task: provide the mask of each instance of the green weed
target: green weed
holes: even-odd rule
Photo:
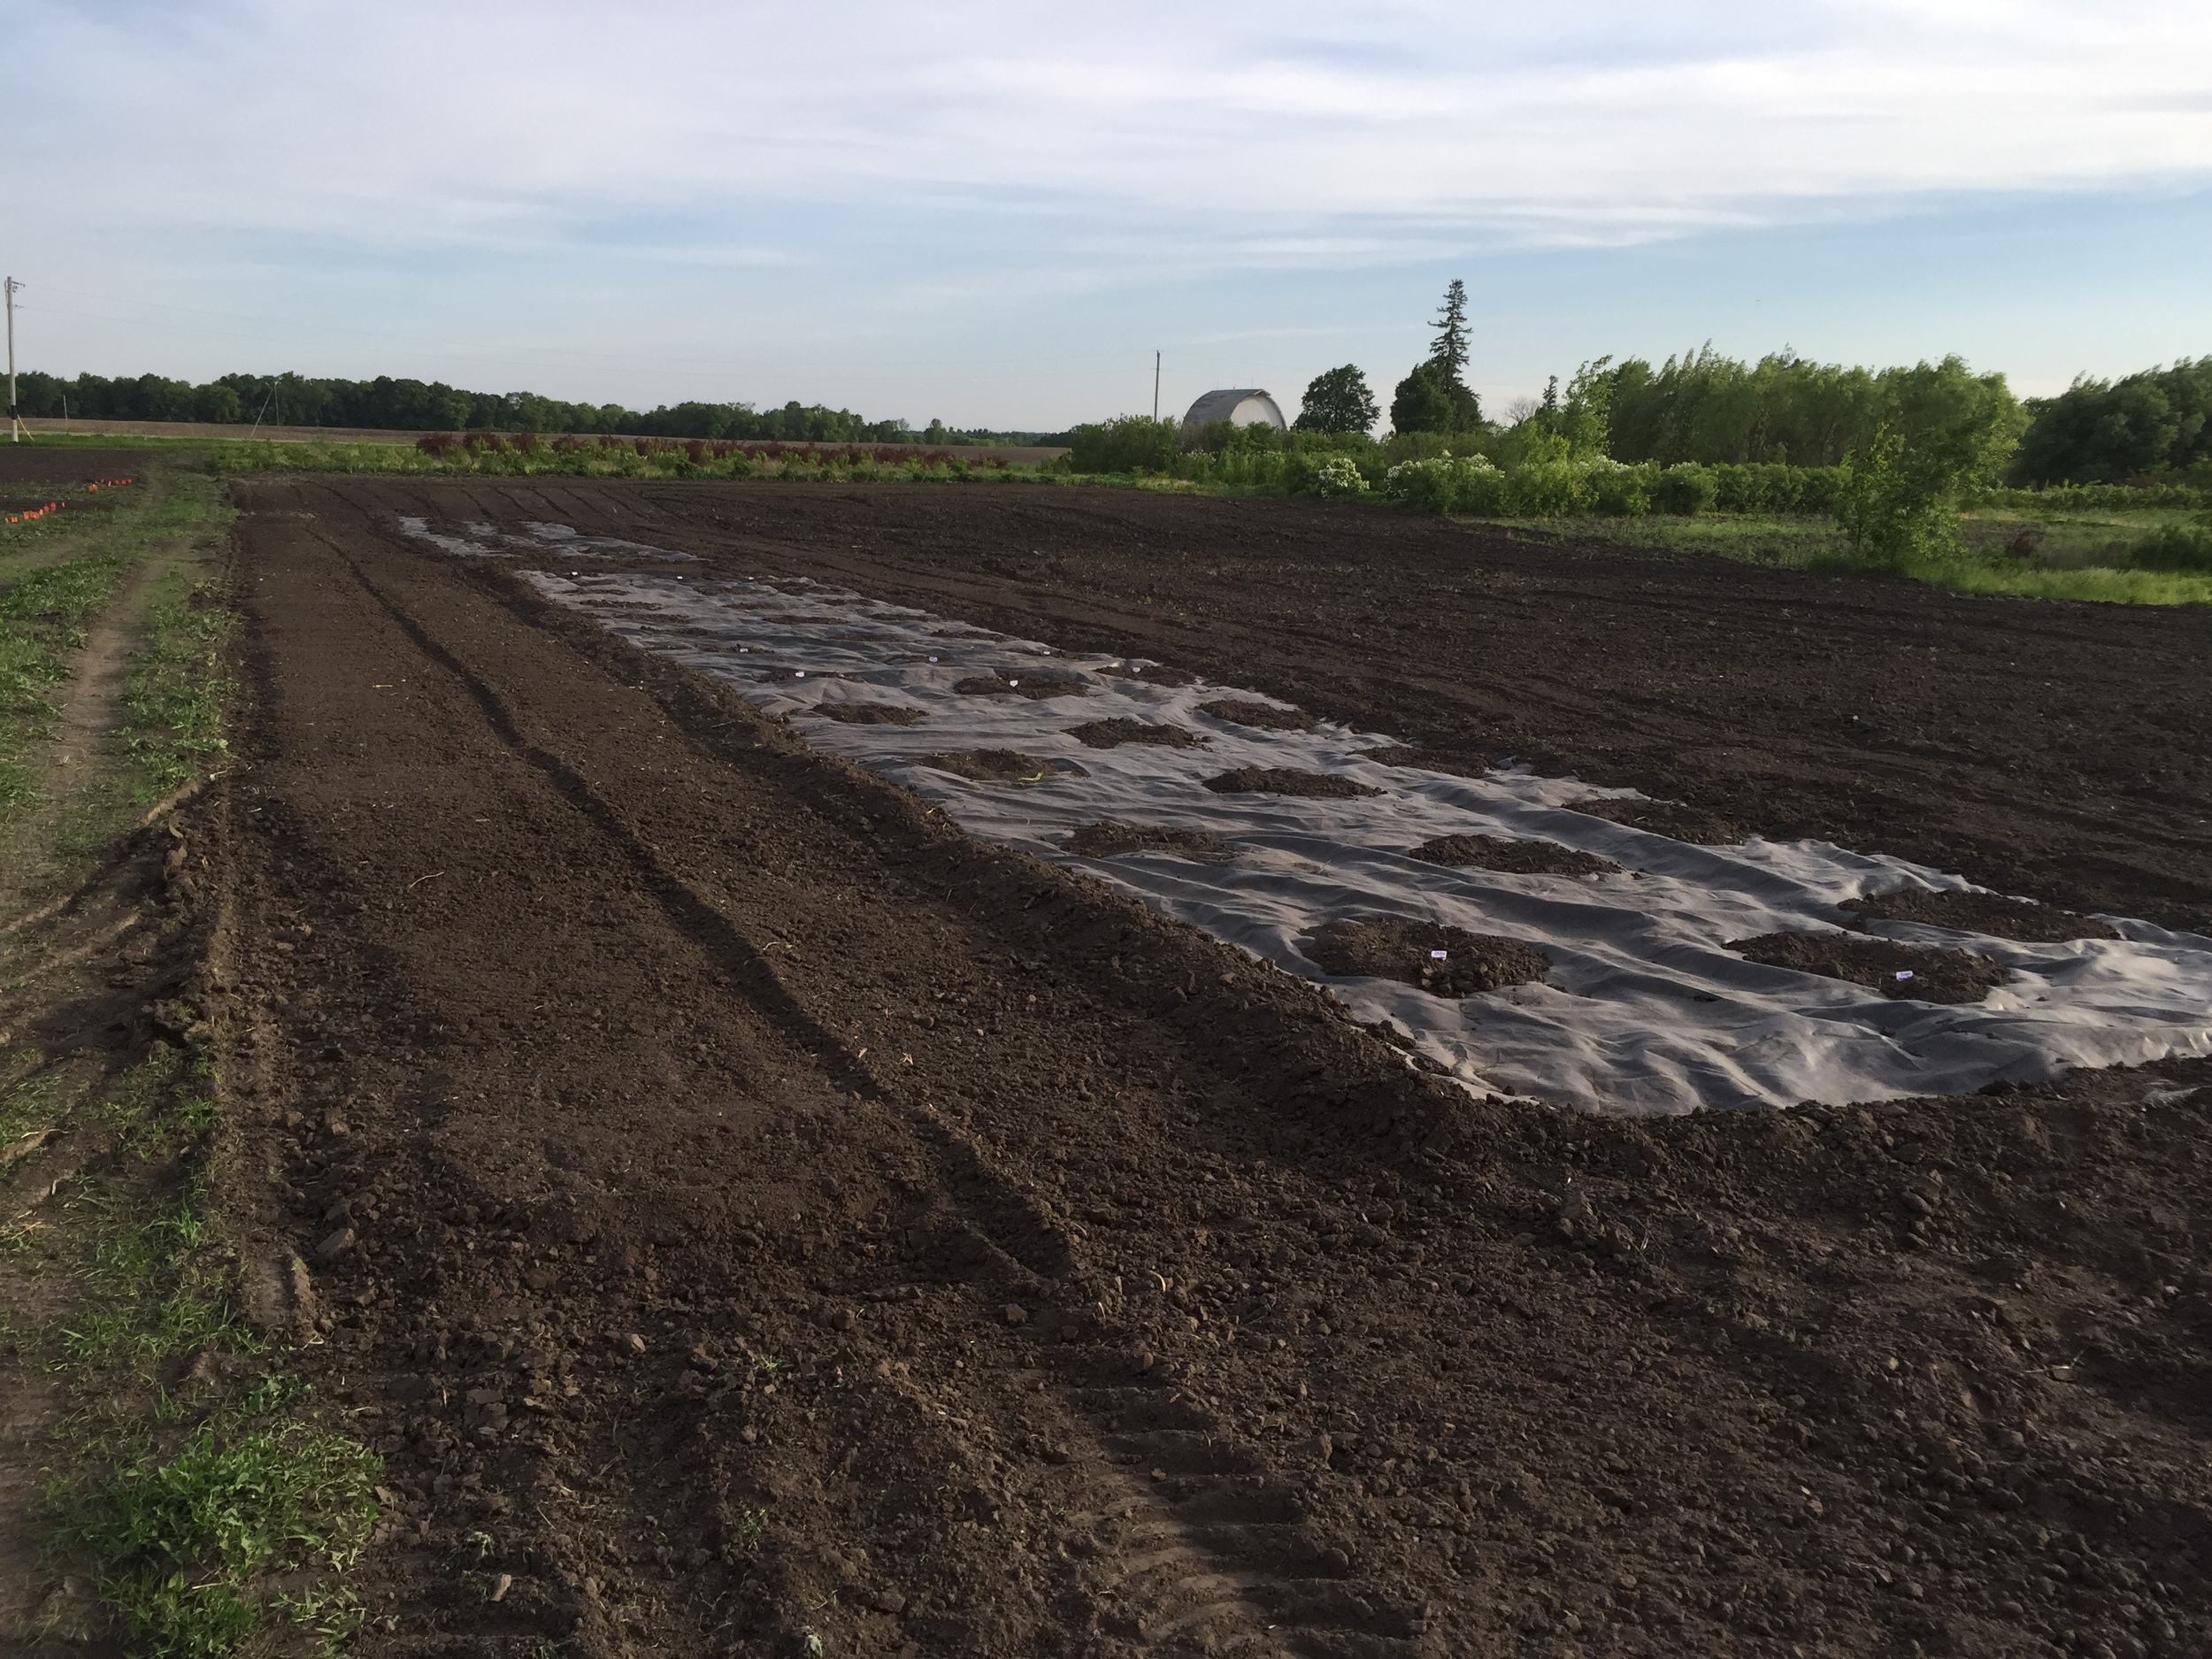
[[[262,1625],[266,1609],[255,1587],[260,1575],[324,1564],[342,1571],[357,1560],[377,1516],[373,1490],[381,1461],[353,1441],[298,1425],[226,1435],[211,1426],[196,1432],[173,1456],[141,1458],[116,1470],[77,1502],[57,1539],[58,1547],[95,1564],[99,1594],[153,1655],[216,1659]],[[274,1602],[296,1622],[334,1641],[359,1621],[350,1600],[324,1592]]]
[[[749,1509],[739,1511],[732,1531],[732,1546],[739,1555],[748,1558],[757,1557],[762,1546],[770,1512],[762,1509]]]

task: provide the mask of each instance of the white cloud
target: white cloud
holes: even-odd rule
[[[1776,227],[1942,224],[1953,203],[2051,193],[2078,202],[2212,183],[2212,12],[2202,1],[1896,0],[1558,4],[1136,3],[1083,11],[956,0],[925,7],[483,0],[206,0],[198,5],[0,0],[14,100],[0,168],[0,262],[32,281],[29,348],[44,366],[207,373],[251,362],[328,373],[410,373],[590,397],[826,396],[886,411],[1053,424],[1148,390],[1152,347],[1214,383],[1302,385],[1322,358],[1410,362],[1440,278],[1490,259],[1491,296],[1584,250],[1644,250],[1565,305],[1552,275],[1527,279],[1505,375],[1533,380],[1582,356],[1744,333],[1847,351],[1949,349],[1960,318],[2013,317],[2003,337],[2054,357],[2039,374],[2195,349],[2196,304],[2108,306],[2055,289],[2001,313],[1975,284],[1899,276],[1871,325],[1855,298],[1715,286],[1710,266],[1661,304],[1638,289],[1674,250]]]
[[[388,247],[526,241],[632,214],[687,219],[687,236],[715,242],[741,227],[746,204],[915,203],[944,190],[1012,214],[1070,204],[1171,244],[1203,223],[1231,232],[1240,257],[1340,259],[1348,241],[1394,244],[1391,222],[1493,240],[1612,241],[1829,211],[1837,202],[1927,191],[2071,189],[2212,173],[2212,16],[2199,4],[1515,6],[1125,5],[1088,21],[1002,4],[817,8],[708,5],[424,4],[383,0],[376,7],[238,3],[180,13],[155,7],[8,7],[26,111],[5,187],[12,205],[72,218],[95,203],[157,227],[355,238]]]

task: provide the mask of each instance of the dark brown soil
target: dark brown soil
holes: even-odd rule
[[[1791,572],[1489,530],[1348,503],[1209,500],[1127,490],[669,484],[621,492],[547,488],[580,529],[610,529],[701,554],[733,575],[805,568],[822,579],[1071,649],[1152,658],[1420,747],[1425,765],[1474,772],[1514,757],[1539,769],[1690,804],[1742,831],[1891,853],[2054,904],[2212,931],[2212,748],[2194,740],[2212,724],[2212,608],[2102,606],[1960,596],[1904,580]],[[469,510],[507,511],[487,488]]]
[[[1455,834],[1435,838],[1410,850],[1410,857],[1445,866],[1479,868],[1505,873],[1550,874],[1578,876],[1618,872],[1622,867],[1610,861],[1552,842],[1478,835]]]
[[[1217,699],[1198,704],[1199,711],[1226,722],[1256,729],[1302,732],[1312,730],[1317,723],[1314,718],[1297,710],[1281,708],[1255,700]]]
[[[1149,724],[1119,718],[1086,723],[1070,729],[1068,733],[1091,748],[1108,749],[1128,742],[1176,748],[1194,748],[1207,740],[1179,726]]]
[[[956,682],[954,691],[965,695],[1013,695],[1033,700],[1086,695],[1088,688],[1080,681],[1048,676],[1008,678],[981,675]]]
[[[924,721],[927,716],[923,710],[910,706],[872,702],[830,702],[818,704],[810,712],[845,724],[910,726]]]
[[[1680,803],[1617,797],[1585,797],[1570,803],[1571,810],[1629,827],[1693,843],[1706,845],[1730,845],[1745,840],[1745,832],[1731,820]]]
[[[1156,664],[1145,666],[1125,666],[1103,668],[1097,672],[1109,676],[1127,679],[1169,688],[1178,688],[1195,683],[1199,676],[1164,664]]]
[[[1477,933],[1431,922],[1337,920],[1326,924],[1300,945],[1304,954],[1332,975],[1386,978],[1408,983],[1440,997],[1460,999],[1523,983],[1540,982],[1551,968],[1549,957],[1535,948],[1510,938]]]
[[[1783,932],[1730,941],[1726,948],[1760,964],[1859,984],[1893,999],[1950,1004],[1977,1003],[2010,978],[2009,971],[1985,955],[1845,934]]]
[[[1477,758],[1511,751],[1720,806],[1758,827],[1870,844],[1892,833],[2083,906],[2126,890],[2183,910],[2204,890],[2192,754],[2145,741],[2147,710],[2206,730],[2200,618],[1986,604],[1899,588],[1519,545],[1376,510],[1007,488],[718,487],[283,480],[236,485],[249,699],[234,769],[189,814],[185,862],[228,952],[184,992],[214,1019],[235,1236],[256,1274],[302,1255],[312,1300],[271,1320],[328,1327],[291,1363],[385,1451],[391,1505],[362,1569],[360,1655],[801,1654],[1117,1659],[1181,1651],[1344,1656],[2185,1655],[2211,1642],[2212,1065],[2193,1060],[1957,1099],[1632,1121],[1462,1096],[1293,980],[1063,871],[967,842],[914,796],[806,748],[721,689],[397,534],[396,514],[553,519],[686,547],[732,573],[806,573],[1055,641],[1144,636],[1196,668]],[[1995,672],[2025,653],[2053,688],[2011,699]],[[341,1205],[354,1240],[319,1256]]]
[[[1009,749],[979,749],[968,751],[931,754],[921,757],[920,763],[975,781],[1033,783],[1048,780],[1056,776],[1087,776],[1080,764],[1058,757],[1039,759]]]
[[[1213,833],[1178,828],[1130,826],[1110,823],[1083,825],[1071,835],[1067,842],[1069,849],[1084,856],[1109,856],[1125,852],[1157,850],[1199,856],[1217,856],[1227,851],[1223,842]]]
[[[1984,892],[1909,890],[1845,902],[1842,908],[1854,913],[1861,926],[1865,920],[1886,919],[1927,925],[2025,942],[2063,942],[2078,940],[2117,938],[2117,933],[2107,924],[2066,910]]]
[[[81,485],[113,477],[143,480],[147,456],[144,449],[118,449],[53,446],[38,443],[11,443],[4,442],[4,428],[0,428],[0,484],[66,482]]]
[[[1349,798],[1377,795],[1383,792],[1343,777],[1286,768],[1236,768],[1204,780],[1204,787],[1217,793],[1262,793],[1304,798]]]
[[[1419,749],[1405,745],[1384,745],[1358,752],[1358,757],[1379,764],[1394,766],[1420,766],[1426,763]]]

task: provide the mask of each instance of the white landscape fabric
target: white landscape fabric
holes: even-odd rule
[[[1372,763],[1359,754],[1394,740],[1325,724],[1310,732],[1256,731],[1199,711],[1215,699],[1271,700],[1217,684],[1171,688],[1111,675],[1123,658],[1066,655],[806,580],[701,581],[662,571],[518,571],[538,590],[649,650],[725,681],[766,713],[788,715],[811,743],[882,772],[936,803],[969,833],[1079,867],[1294,974],[1331,984],[1361,1018],[1389,1018],[1467,1086],[1610,1112],[1661,1112],[1969,1091],[1997,1079],[2037,1080],[2066,1070],[2212,1052],[2212,940],[2108,917],[2123,939],[2033,945],[1904,923],[1871,922],[1871,934],[1984,952],[2012,970],[2013,979],[1973,1006],[1893,1001],[1854,984],[1744,961],[1725,941],[1773,932],[1834,930],[1839,901],[1909,888],[1965,888],[1955,876],[1816,841],[1694,846],[1567,809],[1566,802],[1613,792],[1512,769],[1470,778]],[[1386,979],[1332,979],[1300,950],[1301,937],[1337,918],[1428,920],[1527,941],[1552,959],[1548,982],[1451,1001]],[[1623,873],[1570,878],[1440,867],[1407,856],[1430,838],[1457,833],[1549,841],[1616,862]],[[1225,854],[1195,858],[1153,851],[1086,859],[1064,844],[1072,830],[1098,821],[1211,831]],[[1383,793],[1353,800],[1214,794],[1202,780],[1237,767],[1284,768],[1344,776]],[[998,749],[1081,767],[1081,775],[1039,768],[1036,782],[975,783],[924,763],[925,755]],[[1068,729],[1111,718],[1182,726],[1207,741],[1194,749],[1085,747]],[[1086,695],[1039,700],[955,692],[956,681],[992,675],[1079,680]],[[841,723],[817,712],[824,703],[885,701],[924,711],[911,726]],[[588,548],[558,526],[534,526],[503,546]],[[639,557],[633,543],[588,554]]]

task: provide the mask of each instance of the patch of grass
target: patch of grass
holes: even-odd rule
[[[0,820],[35,795],[32,746],[50,736],[61,704],[56,693],[70,678],[73,655],[85,645],[92,620],[109,604],[127,572],[140,561],[183,542],[205,542],[233,517],[214,478],[159,470],[96,513],[59,515],[28,527],[42,533],[36,541],[12,534],[0,539]],[[204,729],[209,710],[188,700],[154,711],[182,718],[176,738],[165,748],[158,745],[144,757],[155,771],[172,771],[211,736]],[[168,629],[174,654],[188,658],[209,624],[179,619]]]
[[[356,1561],[375,1521],[374,1484],[382,1465],[368,1448],[311,1420],[306,1386],[280,1368],[240,1388],[221,1380],[246,1356],[265,1355],[268,1346],[237,1314],[235,1259],[197,1170],[215,1112],[206,1064],[160,1050],[77,1109],[80,1122],[96,1123],[112,1137],[112,1152],[77,1181],[47,1240],[57,1268],[70,1274],[74,1304],[38,1333],[32,1345],[63,1379],[74,1405],[57,1432],[62,1468],[49,1486],[52,1555],[76,1571],[138,1654],[196,1659],[231,1653],[271,1625],[288,1625],[334,1653],[361,1621],[359,1602],[336,1577]]]
[[[1849,555],[1848,541],[1832,518],[1788,515],[1714,514],[1684,518],[1669,515],[1478,520],[1525,534],[1607,541],[1617,545],[1715,557],[1776,568],[1805,569]]]
[[[173,789],[227,749],[224,731],[226,711],[237,695],[237,685],[223,671],[223,645],[239,621],[238,613],[221,604],[211,584],[202,581],[180,596],[157,598],[151,610],[146,638],[135,658],[124,695],[126,711],[125,746],[138,775],[141,798],[150,801]]]
[[[1922,578],[1963,592],[2097,603],[2163,605],[2212,603],[2212,576],[2099,567],[2060,569],[2009,569],[1970,565],[1928,572]]]
[[[50,734],[61,706],[50,691],[69,678],[69,655],[85,644],[88,620],[109,602],[128,561],[121,554],[103,553],[28,572],[0,591],[0,810],[24,805],[33,798],[31,771],[24,757],[30,744]]]
[[[381,1461],[356,1442],[294,1423],[273,1429],[202,1427],[168,1456],[146,1456],[116,1468],[74,1502],[56,1542],[59,1548],[94,1564],[99,1595],[151,1655],[187,1659],[218,1659],[263,1624],[271,1606],[334,1643],[358,1623],[358,1605],[348,1594],[324,1589],[263,1594],[255,1586],[270,1574],[326,1566],[341,1572],[357,1561],[377,1517],[373,1491]]]
[[[2087,562],[2092,557],[2123,557],[2145,532],[2186,518],[2180,512],[2146,512],[2055,524],[2024,513],[1984,513],[1964,520],[1964,545],[1956,556],[1911,566],[1898,574],[1961,592],[2094,603],[2168,605],[2212,603],[2212,574],[2129,569]],[[1878,573],[1855,557],[1832,518],[1717,514],[1711,516],[1470,520],[1536,538],[1600,541],[1621,546],[1722,557],[1775,568],[1812,570],[1843,574]]]

